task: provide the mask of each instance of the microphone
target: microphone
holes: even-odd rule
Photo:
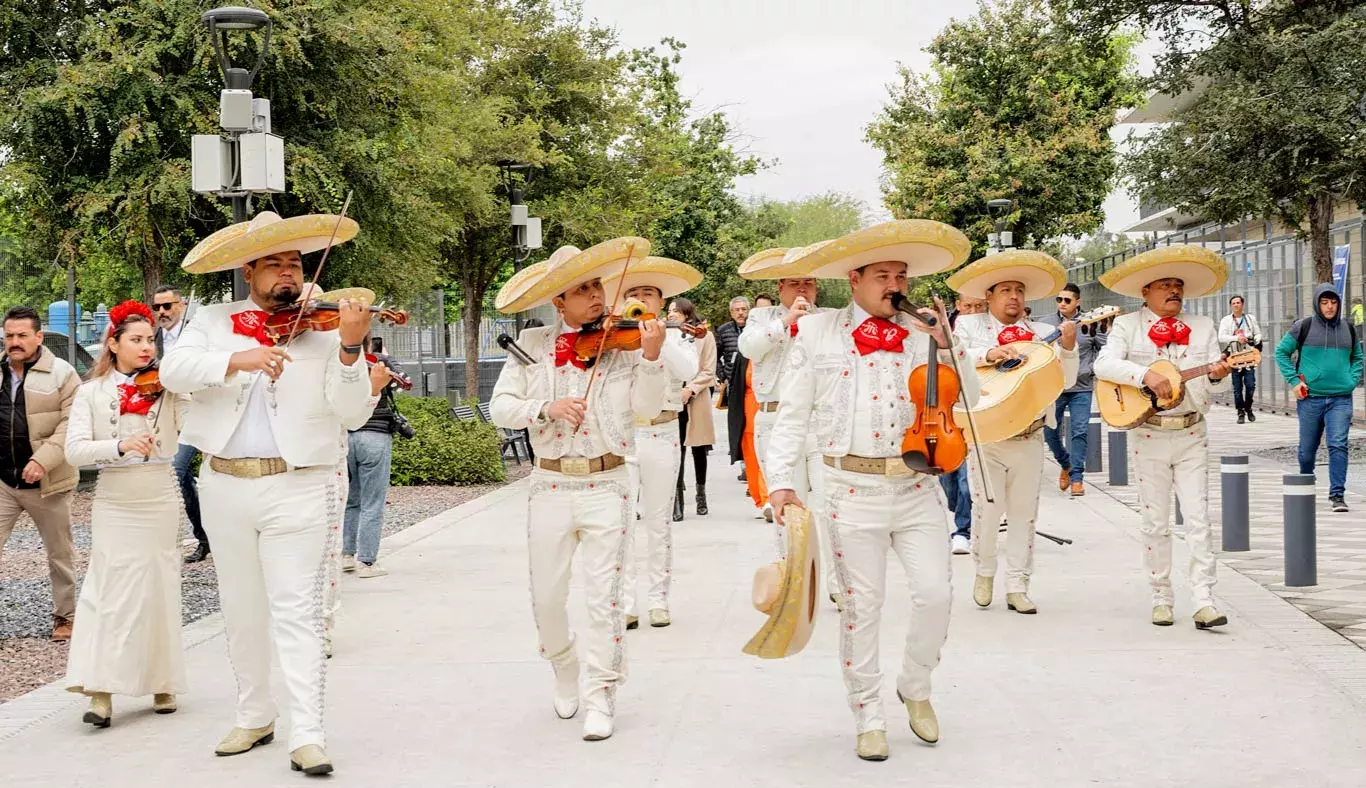
[[[508,334],[504,333],[497,338],[497,344],[511,355],[520,363],[526,366],[533,365],[536,361],[513,340]]]
[[[932,316],[927,318],[918,313],[920,309],[930,307],[922,307],[913,303],[904,295],[900,293],[893,293],[891,297],[891,301],[894,308],[898,310],[914,317],[932,327],[937,326],[937,317]]]

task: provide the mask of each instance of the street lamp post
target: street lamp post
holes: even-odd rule
[[[499,161],[510,204],[513,235],[513,260],[515,270],[520,271],[523,264],[533,250],[542,248],[541,218],[529,216],[529,209],[524,203],[524,190],[518,186],[513,174],[530,169],[532,165],[511,160]],[[519,335],[522,328],[522,312],[516,316],[516,330]]]
[[[987,207],[994,221],[994,231],[989,234],[987,254],[994,254],[1013,247],[1013,233],[1007,229],[1006,218],[1010,212],[1014,202],[1009,199],[999,198],[988,201]]]
[[[192,139],[192,190],[231,200],[234,223],[245,222],[249,216],[251,195],[285,192],[283,139],[271,133],[270,101],[252,96],[251,86],[265,59],[271,38],[272,22],[266,13],[257,9],[240,7],[225,7],[207,10],[201,17],[207,28],[226,86],[220,93],[220,125],[223,135],[195,135]],[[260,31],[260,45],[250,70],[233,65],[229,48],[229,36],[235,32],[245,33]],[[234,299],[241,300],[247,296],[246,286],[239,268],[234,275]]]

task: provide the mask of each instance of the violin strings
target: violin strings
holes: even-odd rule
[[[626,278],[626,274],[634,254],[634,243],[632,242],[628,248],[628,254],[617,284],[616,292],[612,300],[607,306],[607,310],[612,309],[616,304],[620,296]],[[612,321],[605,319],[603,332],[594,361],[601,358],[609,334],[612,328]],[[600,375],[595,374],[589,376],[589,381],[584,394],[585,410],[585,418],[587,414],[587,408],[593,387],[594,379]],[[582,421],[575,427],[571,434],[571,438],[575,437],[582,423]]]
[[[319,280],[339,229],[346,216],[353,192],[349,190],[341,210],[315,272],[313,279],[302,292],[310,293]],[[287,335],[284,347],[288,348],[295,337],[306,307],[305,303],[300,303],[299,310]]]

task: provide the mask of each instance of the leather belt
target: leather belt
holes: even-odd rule
[[[625,458],[611,453],[592,458],[576,457],[568,457],[557,459],[537,458],[537,467],[543,470],[573,476],[583,476],[612,470],[625,464]]]
[[[636,418],[635,423],[636,427],[643,427],[654,426],[670,422],[675,421],[679,418],[679,413],[675,411],[663,411],[659,416],[652,420],[646,419]]]
[[[291,469],[283,458],[237,458],[231,459],[212,456],[209,459],[210,468],[215,472],[240,478],[260,478],[285,473]]]
[[[1174,431],[1187,429],[1203,420],[1203,414],[1195,412],[1179,415],[1155,415],[1145,420],[1144,424],[1160,430]]]
[[[853,455],[838,457],[826,455],[823,459],[825,465],[842,470],[855,473],[893,477],[909,476],[914,473],[900,457],[882,458],[869,458]]]
[[[779,407],[779,402],[775,401],[768,402],[761,402],[757,403],[759,412],[776,412]]]
[[[1046,421],[1045,417],[1040,417],[1033,422],[1023,431],[1007,439],[1008,440],[1017,440],[1026,439],[1031,437],[1045,426]]]

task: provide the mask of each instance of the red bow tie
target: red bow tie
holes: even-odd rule
[[[256,339],[262,346],[274,346],[274,342],[265,334],[265,326],[268,313],[258,310],[248,310],[231,315],[234,333]]]
[[[909,331],[890,321],[870,316],[852,332],[853,340],[861,356],[865,356],[879,350],[899,353],[904,351],[903,342]]]
[[[1190,329],[1188,325],[1173,317],[1164,317],[1157,321],[1150,329],[1148,333],[1149,337],[1159,349],[1169,344],[1189,345]]]
[[[797,322],[793,322],[789,329],[790,338],[791,337],[795,338],[798,334],[799,327]]]
[[[580,370],[587,370],[586,362],[579,358],[575,350],[575,344],[579,332],[570,332],[559,335],[556,341],[556,357],[555,362],[557,367],[563,367],[566,363],[570,363]]]
[[[130,383],[126,383],[118,385],[120,414],[146,415],[150,410],[155,400],[151,398],[145,397],[138,393],[136,386]]]
[[[1035,334],[1027,328],[1017,325],[1012,325],[1004,328],[998,335],[998,345],[1004,345],[1019,341],[1029,341],[1034,339]]]

